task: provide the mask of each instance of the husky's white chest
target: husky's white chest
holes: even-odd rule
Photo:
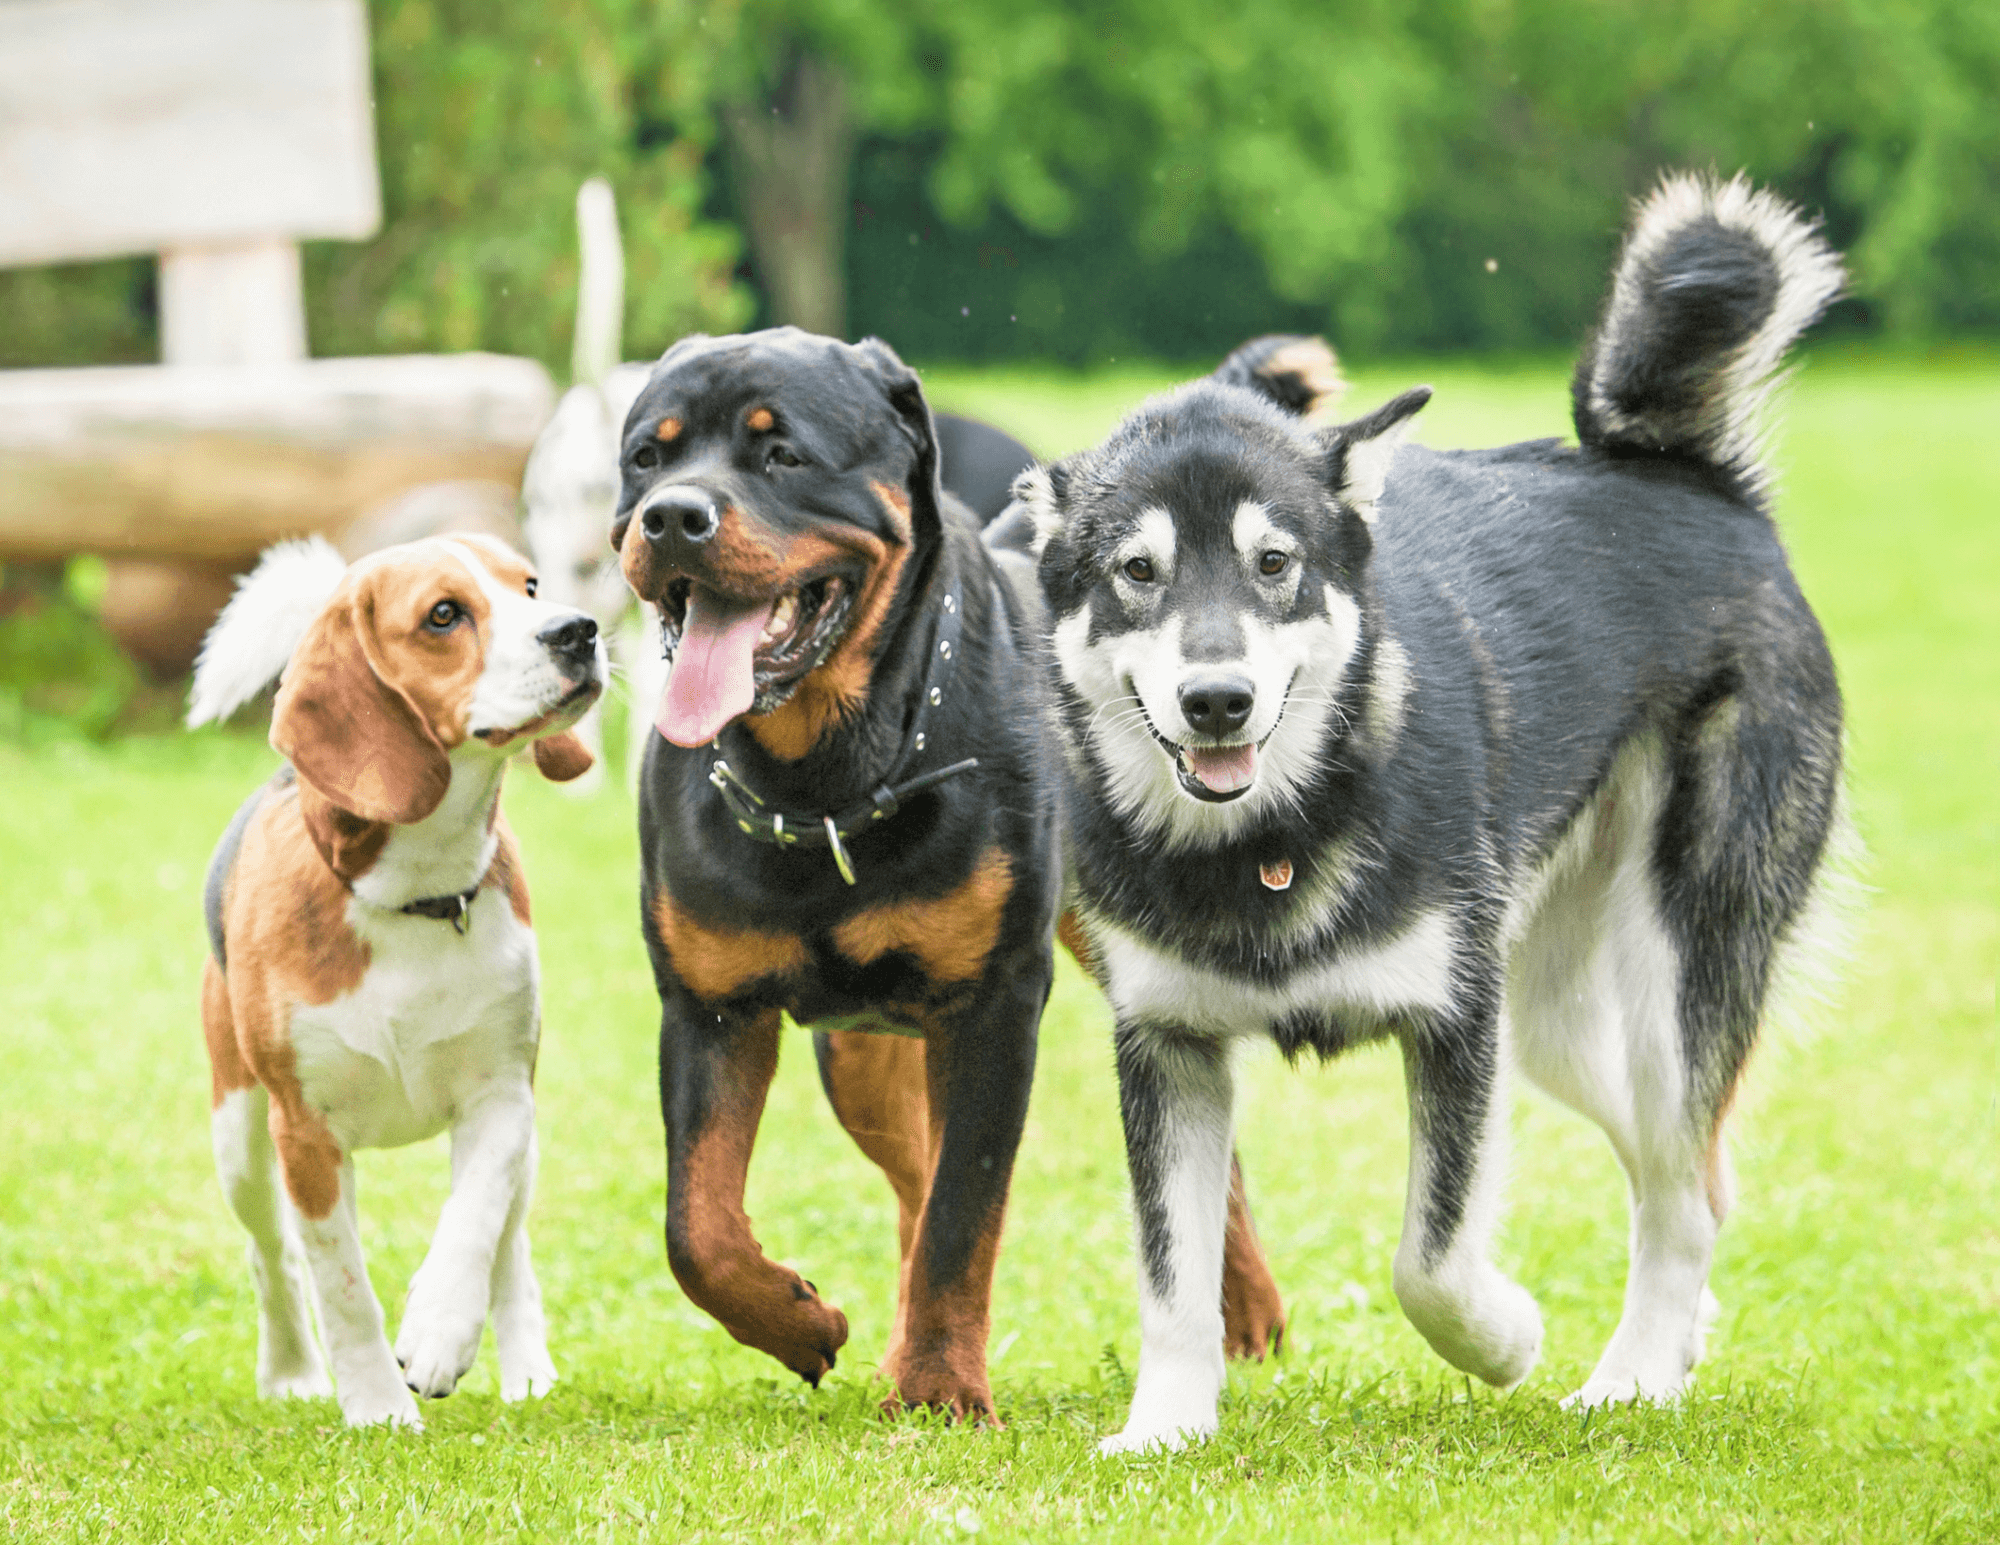
[[[1090,919],[1087,929],[1104,971],[1108,995],[1122,1023],[1171,1025],[1226,1036],[1268,1034],[1276,1025],[1300,1015],[1359,1014],[1378,1021],[1417,1010],[1442,1010],[1450,1001],[1454,945],[1452,923],[1441,909],[1420,914],[1406,929],[1385,942],[1333,951],[1302,965],[1275,983],[1251,982],[1190,961],[1103,919]]]
[[[343,1150],[397,1146],[429,1137],[449,1125],[459,1110],[496,1082],[524,1078],[532,1072],[539,1032],[537,955],[532,930],[510,910],[505,894],[487,890],[473,902],[462,936],[448,921],[384,911],[353,903],[348,921],[370,949],[369,967],[355,990],[329,1004],[295,1008],[290,1029],[298,1076],[307,1102],[322,1113]]]

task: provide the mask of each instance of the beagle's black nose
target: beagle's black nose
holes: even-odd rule
[[[715,499],[703,489],[690,485],[678,485],[662,491],[647,504],[640,517],[644,536],[648,542],[665,551],[681,546],[697,546],[708,542],[719,530],[721,513]]]
[[[597,621],[587,614],[578,614],[549,623],[537,634],[537,638],[557,660],[584,666],[594,660],[598,629]]]
[[[1250,718],[1254,707],[1254,684],[1244,675],[1217,673],[1190,678],[1179,687],[1178,700],[1182,714],[1191,728],[1199,734],[1220,736],[1240,731]]]

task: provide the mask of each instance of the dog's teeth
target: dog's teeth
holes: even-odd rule
[[[795,592],[786,594],[775,606],[763,632],[763,639],[768,641],[782,636],[789,628],[796,614],[797,606],[797,596]]]

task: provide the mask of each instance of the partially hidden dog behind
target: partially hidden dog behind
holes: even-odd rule
[[[1401,1045],[1409,1092],[1412,1157],[1394,1285],[1405,1314],[1449,1363],[1500,1387],[1526,1378],[1543,1342],[1537,1303],[1491,1261],[1513,1069],[1602,1125],[1631,1183],[1631,1255],[1622,1318],[1575,1403],[1671,1399],[1685,1389],[1716,1307],[1706,1279],[1732,1189],[1722,1125],[1783,958],[1809,934],[1824,861],[1838,830],[1843,708],[1830,655],[1775,530],[1758,414],[1784,352],[1840,290],[1840,263],[1795,211],[1742,181],[1670,177],[1639,212],[1573,387],[1577,439],[1442,454],[1396,441],[1431,393],[1422,387],[1351,423],[1315,430],[1269,395],[1202,381],[1148,403],[1101,446],[1025,475],[1018,485],[1049,603],[1080,923],[1111,1003],[1141,1271],[1141,1360],[1128,1420],[1107,1451],[1177,1443],[1216,1429],[1234,1042],[1251,1036],[1324,1057],[1385,1036]]]
[[[664,356],[627,420],[621,456],[624,487],[612,536],[631,587],[660,612],[673,657],[640,787],[643,927],[661,999],[660,1090],[668,1152],[667,1250],[676,1279],[735,1336],[817,1384],[847,1339],[846,1317],[797,1271],[766,1259],[743,1210],[745,1177],[786,1016],[811,1027],[823,1086],[843,1126],[887,1176],[899,1203],[900,1284],[893,1328],[880,1365],[897,1403],[991,1416],[986,1357],[990,1287],[1032,1075],[1063,879],[1056,827],[1056,755],[1038,650],[1041,614],[1030,567],[984,543],[981,515],[946,490],[954,454],[969,493],[993,507],[1025,455],[991,430],[946,441],[914,373],[876,339],[856,345],[777,328],[746,336],[684,339]],[[1228,1281],[1230,1350],[1260,1356],[1282,1327],[1282,1312],[1238,1189]]]
[[[530,566],[497,539],[474,536],[428,540],[378,552],[349,567],[324,541],[287,544],[269,552],[214,625],[196,670],[189,724],[223,719],[280,675],[270,738],[288,764],[242,806],[217,848],[204,890],[209,943],[200,1003],[212,1073],[214,1156],[229,1204],[247,1231],[259,1302],[258,1391],[267,1396],[336,1394],[348,1423],[421,1426],[413,1395],[447,1396],[472,1364],[489,1317],[495,1330],[504,1400],[545,1393],[555,1379],[525,1224],[536,1159],[532,1082],[540,1033],[538,960],[521,860],[498,804],[507,762],[525,748],[549,778],[573,779],[590,764],[570,729],[601,693],[606,662],[592,617],[539,599]],[[361,1250],[353,1157],[360,1148],[398,1146],[450,1130],[453,1186],[391,1349]],[[314,1342],[314,1307],[327,1357]]]

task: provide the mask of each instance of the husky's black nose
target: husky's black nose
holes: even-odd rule
[[[538,639],[558,661],[576,666],[586,665],[594,660],[598,628],[597,621],[586,613],[551,622],[536,635]]]
[[[1193,677],[1180,686],[1178,696],[1179,707],[1187,723],[1197,733],[1219,736],[1237,732],[1248,722],[1254,707],[1254,684],[1242,675],[1217,673]]]
[[[642,530],[647,540],[656,546],[669,549],[680,544],[701,545],[714,537],[720,526],[721,513],[714,498],[703,489],[688,484],[667,489],[648,503],[641,516]]]

